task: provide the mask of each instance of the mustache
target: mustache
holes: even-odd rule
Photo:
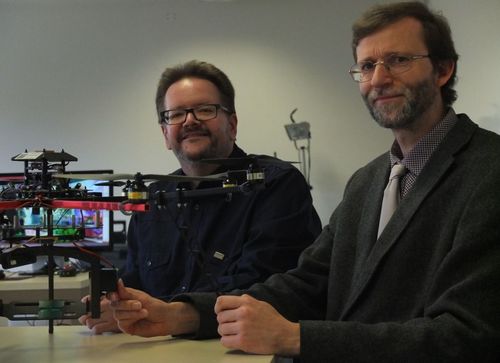
[[[193,126],[195,127],[190,127],[182,129],[179,133],[177,138],[179,142],[189,137],[194,135],[199,136],[211,136],[211,132],[207,129],[201,126]]]
[[[368,95],[368,99],[372,101],[380,97],[389,97],[401,94],[401,92],[392,91],[384,90],[372,90]]]
[[[366,100],[372,103],[378,98],[383,97],[391,97],[401,95],[407,96],[407,90],[403,89],[379,88],[381,89],[373,89],[365,96]]]

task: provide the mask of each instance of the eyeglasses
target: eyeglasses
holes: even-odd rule
[[[219,104],[205,104],[193,108],[177,109],[167,110],[160,112],[161,123],[164,123],[168,125],[174,125],[181,124],[185,122],[189,113],[192,113],[195,119],[199,121],[207,121],[213,119],[217,117],[218,111],[220,109],[228,113],[232,113],[229,109]]]
[[[372,78],[377,65],[382,65],[392,74],[400,74],[408,71],[411,67],[412,61],[429,57],[431,55],[415,55],[395,54],[386,55],[382,60],[375,62],[371,61],[367,61],[356,63],[350,68],[349,72],[353,80],[360,83],[370,81]]]

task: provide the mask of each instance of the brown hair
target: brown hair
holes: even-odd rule
[[[457,93],[453,88],[457,79],[456,75],[458,55],[455,50],[450,27],[447,20],[442,14],[431,11],[425,4],[417,1],[410,2],[403,2],[380,5],[376,5],[372,7],[361,16],[352,26],[353,35],[352,42],[352,49],[355,61],[356,59],[356,49],[360,41],[364,38],[387,26],[407,17],[411,17],[416,19],[422,24],[424,39],[431,60],[435,68],[439,69],[444,61],[452,61],[455,65],[453,73],[447,83],[441,87],[441,93],[445,106],[451,106],[457,98]]]
[[[235,92],[232,84],[226,74],[212,64],[205,62],[194,60],[168,68],[162,73],[158,84],[155,101],[158,118],[158,122],[161,122],[160,112],[164,111],[164,101],[165,95],[169,87],[174,83],[184,78],[192,77],[206,80],[211,82],[216,86],[220,93],[221,99],[221,103],[233,113],[235,110],[235,105],[234,101],[235,97]]]

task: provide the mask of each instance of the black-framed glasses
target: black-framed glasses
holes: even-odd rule
[[[207,121],[216,118],[218,114],[218,110],[220,109],[228,113],[232,113],[229,109],[219,104],[204,104],[191,108],[166,110],[161,112],[160,113],[161,122],[170,125],[174,125],[181,124],[185,122],[189,113],[192,113],[195,119],[199,121]]]
[[[349,72],[353,80],[360,83],[370,81],[373,77],[374,72],[377,65],[382,65],[392,74],[400,74],[409,70],[413,61],[416,60],[430,57],[430,55],[418,55],[396,54],[391,54],[384,57],[380,60],[376,62],[370,61],[365,61],[356,63],[350,68]]]

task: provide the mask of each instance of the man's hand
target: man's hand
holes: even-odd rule
[[[117,292],[108,294],[108,298],[112,301],[110,305],[120,330],[128,334],[146,337],[172,335],[193,333],[198,329],[199,323],[199,316],[197,311],[190,304],[178,302],[170,303],[154,298],[142,291],[130,288],[126,288],[119,279]]]
[[[300,351],[300,329],[298,323],[293,323],[287,320],[281,315],[269,304],[265,302],[257,300],[247,294],[240,296],[222,296],[218,298],[215,307],[215,311],[219,325],[218,332],[222,336],[221,343],[226,347],[232,349],[238,349],[248,352],[260,354],[279,354],[285,356],[298,356]]]
[[[105,297],[102,297],[100,303],[100,318],[97,319],[91,318],[91,313],[88,313],[79,317],[79,321],[82,325],[86,325],[92,332],[94,334],[101,334],[105,332],[120,332],[116,321],[113,316],[113,312],[110,307],[110,300]],[[88,296],[83,297],[81,301],[82,303],[86,303],[90,301],[90,295],[86,295]]]

